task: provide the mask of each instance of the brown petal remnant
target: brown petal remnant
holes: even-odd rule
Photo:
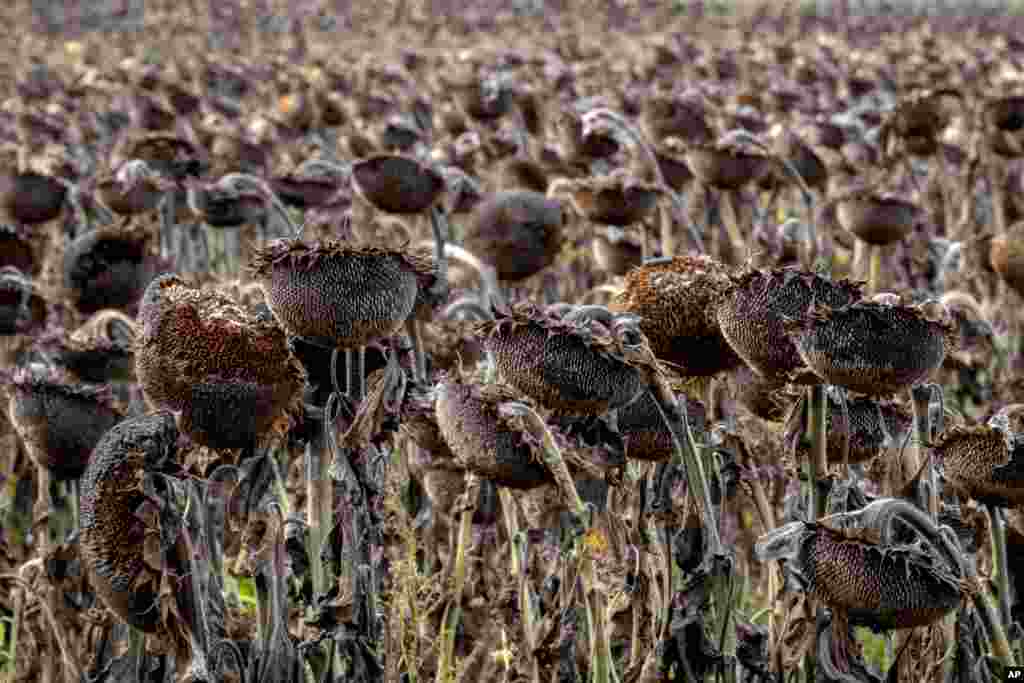
[[[305,376],[300,365],[289,352],[285,332],[271,320],[248,313],[223,294],[191,287],[176,275],[164,275],[150,283],[140,307],[139,319],[141,330],[136,349],[136,372],[147,401],[153,405],[182,413],[180,428],[200,443],[215,448],[246,448],[281,427],[297,409]]]
[[[449,377],[439,383],[436,413],[439,429],[449,447],[461,465],[500,486],[521,489],[535,488],[551,481],[550,475],[540,458],[535,458],[527,435],[514,428],[500,411],[501,403],[523,400],[520,394],[510,387],[500,384],[478,384]]]
[[[631,402],[641,390],[644,374],[636,367],[624,343],[598,323],[578,323],[562,318],[531,303],[519,303],[507,311],[495,311],[495,320],[479,323],[476,329],[484,341],[484,348],[494,354],[499,375],[502,380],[548,409],[566,414],[599,415]]]
[[[46,467],[55,479],[75,479],[84,472],[93,448],[103,434],[123,417],[108,387],[81,383],[54,370],[17,369],[8,378],[8,409],[12,424],[26,446],[30,456],[39,466]]]
[[[985,425],[951,427],[938,436],[933,447],[935,456],[942,465],[944,477],[958,494],[972,498],[982,503],[1002,507],[1012,507],[1024,503],[1024,454],[1017,441],[1017,436],[1012,429],[1008,419],[1011,414],[1020,412],[1024,406],[1014,404],[1003,409]]]
[[[22,174],[10,169],[0,172],[0,209],[5,215],[5,220],[10,222],[31,225],[39,224],[54,220],[61,212],[67,191],[63,184],[49,176],[29,171]]]
[[[829,399],[827,433],[827,454],[829,463],[841,463],[846,459],[850,464],[864,463],[879,455],[886,444],[886,433],[890,436],[896,444],[901,444],[911,426],[912,416],[896,402],[878,400],[862,396],[846,399],[845,409],[841,399],[829,390]],[[808,450],[803,441],[803,422],[801,415],[807,398],[803,397],[792,409],[786,424],[785,440],[787,453],[796,448],[797,458],[809,457]],[[844,449],[848,433],[849,441],[848,452]]]
[[[532,191],[519,190],[498,192],[476,206],[464,236],[464,246],[496,270],[500,280],[516,282],[530,277],[553,263],[562,246],[566,213],[560,201]]]
[[[356,162],[352,168],[352,179],[357,192],[378,209],[389,213],[402,214],[418,214],[428,209],[439,199],[445,188],[445,181],[441,174],[413,159],[399,156],[379,155]]]
[[[722,334],[734,350],[751,368],[765,379],[777,382],[818,383],[817,379],[801,360],[793,344],[785,335],[785,324],[788,319],[802,316],[815,304],[838,308],[861,299],[861,284],[846,280],[834,281],[816,274],[792,268],[771,270],[749,270],[731,278],[732,287],[717,305],[717,318]]]
[[[283,239],[271,242],[253,257],[250,268],[263,287],[268,305],[290,335],[303,337],[332,348],[357,348],[375,339],[395,335],[414,310],[421,282],[433,276],[433,263],[428,257],[412,252],[383,250],[371,247],[352,247],[342,243],[329,241],[309,245],[298,240]]]
[[[69,245],[64,255],[64,286],[71,300],[79,311],[90,314],[106,308],[131,309],[141,297],[146,287],[159,268],[156,256],[149,251],[150,236],[149,232],[117,226],[104,226],[82,234]]]
[[[623,292],[612,300],[611,307],[615,311],[633,313],[641,318],[640,325],[658,359],[676,365],[679,373],[685,376],[709,376],[734,368],[742,362],[723,337],[716,315],[715,304],[731,287],[730,268],[708,256],[678,256],[669,261],[649,263],[626,274]]]
[[[942,362],[948,350],[955,344],[956,336],[955,328],[945,307],[933,301],[916,306],[894,305],[888,302],[860,301],[844,307],[815,306],[799,319],[789,323],[789,335],[807,366],[825,382],[874,396],[892,395],[925,380]]]
[[[145,501],[140,479],[145,472],[158,468],[174,456],[178,433],[172,413],[160,411],[121,422],[105,433],[96,446],[81,481],[80,541],[82,558],[94,589],[102,602],[119,617],[134,627],[149,633],[157,632],[160,625],[160,611],[157,604],[160,572],[145,561],[144,552],[146,536],[151,533],[138,512]]]
[[[920,213],[919,208],[912,203],[892,196],[883,196],[866,192],[841,199],[837,204],[837,218],[843,228],[868,244],[882,246],[900,241],[910,233]]]

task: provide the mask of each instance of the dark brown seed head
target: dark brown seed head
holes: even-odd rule
[[[681,192],[688,188],[694,176],[685,158],[685,151],[677,148],[667,141],[655,150],[655,158],[666,184],[676,192]],[[676,140],[670,142],[677,142]]]
[[[817,379],[803,363],[794,346],[785,336],[785,323],[787,319],[802,316],[815,304],[838,307],[850,304],[861,298],[861,284],[845,280],[834,281],[816,274],[792,268],[771,270],[749,270],[731,278],[732,287],[717,305],[717,318],[722,334],[734,350],[751,368],[765,379],[780,382],[788,381],[817,383]]]
[[[809,525],[798,556],[797,562],[815,595],[830,607],[848,611],[851,624],[867,626],[877,631],[910,628],[930,624],[956,608],[962,600],[963,590],[960,582],[933,557],[911,547],[882,546],[863,532],[859,534],[834,530],[823,524]]]
[[[309,245],[297,240],[275,240],[259,251],[252,259],[251,270],[263,287],[268,305],[289,334],[310,339],[329,347],[354,348],[365,345],[372,340],[393,335],[411,315],[418,300],[420,281],[434,272],[433,260],[411,252],[383,250],[371,247],[354,247],[331,241]]]
[[[522,156],[513,156],[500,161],[499,168],[500,186],[506,190],[519,189],[528,190],[543,194],[547,192],[549,183],[548,174],[544,167],[536,161]]]
[[[1012,158],[1024,156],[1024,96],[1017,95],[1000,98],[990,102],[986,108],[984,116],[986,127],[986,142],[993,151],[1002,156]]]
[[[682,256],[665,263],[648,264],[631,271],[626,275],[623,292],[612,301],[611,308],[616,311],[631,313],[641,317],[640,327],[649,340],[652,351],[661,360],[674,364],[681,375],[688,376],[708,376],[736,367],[742,362],[722,336],[715,311],[715,304],[731,286],[729,267],[707,256]]]
[[[780,157],[788,160],[794,167],[808,186],[823,192],[827,189],[828,177],[828,172],[824,163],[811,147],[807,144],[794,132],[788,128],[781,131],[774,141],[774,151]],[[785,184],[791,182],[787,172],[777,169],[773,173],[779,176]]]
[[[64,255],[64,286],[77,309],[83,313],[90,314],[106,308],[130,309],[141,297],[146,287],[157,271],[158,266],[156,257],[149,253],[150,236],[147,232],[116,227],[102,227],[85,233],[74,240],[67,248]]]
[[[606,176],[573,182],[568,189],[573,203],[579,213],[592,222],[606,225],[625,226],[632,225],[640,222],[652,212],[656,205],[660,192],[656,186],[641,182],[627,174],[616,173]]]
[[[93,448],[105,432],[123,417],[108,388],[100,385],[86,385],[54,371],[27,369],[18,369],[9,378],[9,414],[13,425],[36,463],[49,469],[56,479],[73,479],[79,477],[84,471]]]
[[[159,630],[160,616],[157,601],[161,576],[144,559],[144,547],[148,530],[137,512],[145,501],[140,479],[145,472],[174,457],[178,433],[172,413],[161,411],[122,421],[105,433],[96,446],[81,481],[80,539],[82,557],[97,595],[108,608],[135,628],[151,633]]]
[[[16,224],[0,224],[0,268],[7,267],[12,267],[24,273],[32,274],[38,271],[37,265],[41,260],[37,258],[29,230]]]
[[[697,96],[679,96],[667,93],[656,93],[644,99],[641,119],[644,127],[652,140],[660,141],[668,137],[676,137],[691,144],[701,144],[710,143],[714,138],[713,132],[707,121],[708,116],[707,105]]]
[[[740,188],[759,179],[772,168],[771,159],[762,153],[714,144],[689,147],[686,156],[686,160],[694,176],[705,185],[725,190],[731,190]]]
[[[565,213],[560,201],[532,191],[522,190],[498,192],[477,205],[464,237],[464,245],[486,263],[495,267],[501,280],[518,281],[532,276],[550,265],[556,258],[562,245]]]
[[[1016,438],[1007,430],[988,425],[956,426],[947,430],[937,438],[934,447],[935,456],[941,463],[945,478],[958,493],[983,503],[1006,507],[1024,504],[1024,454],[1016,444]]]
[[[612,156],[619,150],[619,144],[610,136],[600,132],[594,132],[584,135],[583,123],[579,114],[570,108],[562,111],[555,119],[555,126],[558,133],[562,157],[569,164],[587,164],[592,161]]]
[[[137,159],[143,161],[154,171],[164,178],[180,181],[189,176],[198,177],[204,168],[205,160],[200,151],[191,143],[185,139],[169,133],[149,133],[136,136],[126,137],[112,155],[112,166],[117,167],[130,160]]]
[[[31,279],[15,268],[3,266],[0,270],[0,335],[4,336],[28,333],[42,328],[46,324],[47,312],[46,301],[41,297]]]
[[[271,188],[285,204],[303,209],[324,206],[338,192],[341,186],[337,180],[329,177],[320,177],[300,176],[293,173],[272,177],[270,183]]]
[[[30,225],[48,222],[57,218],[61,211],[66,193],[66,187],[52,177],[32,172],[18,173],[10,170],[0,173],[0,209],[6,214],[4,220],[11,222]]]
[[[112,309],[106,309],[95,314],[78,329],[72,332],[60,330],[44,336],[36,343],[58,363],[86,382],[104,383],[114,381],[134,381],[134,324],[120,312]]]
[[[846,403],[849,422],[838,397],[829,391],[827,454],[829,463],[843,463],[845,437],[844,432],[848,429],[849,447],[848,462],[855,464],[869,461],[879,454],[885,444],[886,432],[893,439],[895,444],[901,444],[911,426],[912,416],[898,404],[890,401],[880,401],[867,397],[848,398]],[[785,440],[787,453],[795,446],[798,457],[806,457],[808,453],[802,438],[804,433],[801,417],[804,402],[802,399],[791,412],[786,425]]]
[[[304,380],[302,368],[289,352],[285,332],[273,322],[248,313],[224,295],[191,287],[177,276],[165,275],[155,280],[146,291],[139,312],[141,331],[136,348],[136,373],[148,402],[155,406],[182,412],[182,429],[198,442],[216,448],[242,447],[280,427],[297,408]]]
[[[457,461],[466,469],[492,481],[497,485],[526,490],[542,485],[550,480],[550,473],[533,454],[533,450],[526,436],[510,425],[500,412],[501,403],[524,400],[513,388],[499,384],[482,385],[451,378],[440,381],[437,387],[436,415],[439,429]]]
[[[225,186],[219,183],[206,184],[190,178],[185,181],[188,189],[187,198],[189,207],[204,223],[217,228],[230,228],[258,222],[266,216],[267,203],[262,193],[253,189],[239,189]]]
[[[576,324],[549,313],[530,303],[516,304],[510,311],[495,311],[495,321],[479,323],[475,329],[483,338],[485,348],[493,353],[501,379],[547,408],[565,414],[598,415],[631,402],[642,388],[642,372],[628,360],[623,343],[608,332],[598,329],[596,325]]]
[[[97,193],[100,201],[114,212],[123,216],[130,216],[155,210],[168,188],[167,182],[162,180],[158,174],[150,169],[146,163],[137,159],[132,159],[121,165],[117,172],[101,178],[97,183]]]
[[[924,380],[940,366],[947,352],[956,342],[955,329],[944,307],[934,302],[912,307],[868,301],[863,301],[839,308],[816,306],[789,325],[789,335],[807,366],[825,382],[874,396],[892,395]]]
[[[949,125],[952,115],[947,103],[948,98],[962,98],[961,93],[951,90],[920,90],[903,99],[883,123],[880,146],[884,154],[893,154],[888,148],[891,140],[897,141],[907,153],[920,156],[929,156],[938,152],[940,143],[939,137],[944,129]]]
[[[648,461],[666,461],[674,455],[672,436],[654,399],[649,391],[645,391],[631,403],[619,409],[617,423],[624,442],[626,458]],[[687,421],[697,440],[702,441],[701,435],[706,431],[706,412],[702,403],[679,392],[675,398],[681,405],[685,402]]]
[[[444,178],[441,174],[413,159],[399,156],[379,155],[357,162],[352,169],[352,178],[355,188],[367,201],[378,209],[389,213],[402,214],[417,214],[426,210],[439,199],[445,188]]]
[[[838,221],[843,228],[868,244],[877,245],[885,245],[900,241],[911,232],[920,214],[919,209],[912,203],[893,197],[880,196],[869,193],[842,199],[838,202],[836,212]]]

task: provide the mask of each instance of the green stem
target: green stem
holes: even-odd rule
[[[998,601],[1000,614],[1003,628],[1008,629],[1012,623],[1009,598],[1010,587],[1009,582],[1007,553],[1005,525],[1001,509],[992,505],[986,505],[991,519],[992,551],[997,573]]]
[[[815,520],[825,516],[827,500],[818,494],[818,478],[827,472],[827,421],[828,401],[825,385],[819,384],[808,387],[807,418],[807,435],[811,445],[807,464],[808,484],[808,515]],[[812,645],[808,650],[804,658],[806,680],[812,683],[816,678],[818,642],[818,632],[815,624]],[[812,613],[817,624],[820,607],[812,603]]]
[[[309,546],[308,550],[312,575],[313,591],[315,595],[324,593],[327,589],[327,577],[324,563],[320,560],[321,549],[332,523],[332,490],[329,472],[329,464],[325,447],[326,435],[317,432],[308,442],[304,454],[307,484],[307,522],[309,529]],[[325,410],[324,421],[328,419]],[[329,428],[325,423],[325,429]]]
[[[452,597],[443,614],[441,640],[436,679],[437,683],[450,683],[455,680],[455,636],[461,616],[461,602],[465,587],[466,572],[466,553],[470,540],[473,515],[475,511],[479,492],[479,480],[475,474],[467,473],[464,495],[465,500],[460,519],[456,552],[454,560]]]
[[[874,294],[878,293],[881,283],[881,277],[882,249],[881,245],[869,245],[869,261],[867,282],[867,290],[869,294]]]

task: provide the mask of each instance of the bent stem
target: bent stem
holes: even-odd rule
[[[0,575],[0,579],[11,581],[22,589],[22,596],[32,593],[36,598],[49,624],[52,633],[56,640],[61,652],[63,662],[73,675],[74,680],[84,680],[84,675],[78,662],[74,657],[68,645],[66,634],[60,623],[56,618],[49,601],[42,596],[36,594],[30,583],[21,576],[10,574]],[[16,612],[12,632],[12,647],[11,657],[12,666],[15,661],[13,647],[16,643],[19,614]],[[19,573],[23,574],[29,566],[25,565]]]
[[[465,587],[466,573],[466,555],[471,536],[472,518],[476,509],[479,494],[480,480],[474,473],[466,473],[464,499],[461,503],[461,511],[453,573],[453,586],[451,598],[445,610],[442,620],[441,640],[437,671],[437,683],[452,683],[455,679],[455,636],[461,616],[461,603]]]
[[[659,190],[671,199],[676,219],[686,227],[690,238],[699,253],[707,253],[700,233],[686,218],[686,207],[682,198],[668,185],[652,147],[639,130],[618,113],[606,108],[596,108],[584,114],[582,118],[584,137],[597,130],[607,131],[617,138],[625,138],[642,151],[646,162],[652,170]],[[671,235],[672,221],[661,221],[661,247],[663,256],[670,257],[674,255],[674,240]]]
[[[298,237],[301,233],[300,228],[295,225],[282,202],[266,182],[260,178],[246,173],[229,173],[222,177],[217,184],[237,192],[238,187],[247,183],[257,188],[264,198],[264,200],[271,205],[288,228],[291,235]]]

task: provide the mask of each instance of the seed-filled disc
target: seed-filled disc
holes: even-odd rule
[[[140,299],[146,287],[157,271],[156,257],[148,253],[149,234],[143,232],[126,230],[119,228],[101,228],[86,233],[75,239],[67,248],[64,259],[64,285],[77,309],[83,313],[90,314],[105,308],[128,309]]]
[[[950,428],[938,437],[934,446],[935,457],[941,462],[944,477],[958,493],[984,503],[1004,507],[1009,507],[1024,504],[1024,450],[1017,446],[1014,437],[1003,430],[985,424],[971,427],[958,426]]]
[[[522,190],[496,193],[476,206],[464,238],[464,245],[486,263],[495,267],[499,278],[508,281],[518,281],[536,274],[551,264],[557,256],[563,241],[564,212],[560,202],[535,192]]]
[[[302,368],[289,351],[285,332],[268,317],[261,318],[244,310],[223,294],[191,287],[176,275],[165,275],[153,281],[143,298],[139,316],[142,329],[136,350],[136,373],[148,401],[153,405],[183,413],[181,428],[197,441],[215,448],[233,448],[249,445],[297,408],[304,380]]]
[[[157,603],[161,574],[145,562],[144,551],[146,528],[137,513],[145,500],[140,484],[140,475],[174,456],[178,433],[172,413],[160,411],[121,422],[105,433],[95,447],[81,482],[80,538],[82,558],[94,589],[103,603],[123,620],[145,632],[156,632],[161,621]]]
[[[937,558],[910,547],[883,546],[865,537],[834,530],[823,524],[808,525],[797,561],[815,594],[830,607],[848,610],[851,624],[867,626],[876,631],[910,628],[927,625],[936,621],[959,605],[963,595],[960,583],[950,572],[941,568]]]
[[[16,430],[28,449],[29,454],[36,463],[46,467],[56,479],[75,479],[85,471],[91,451],[103,434],[123,417],[107,387],[77,382],[55,371],[20,369],[13,372],[9,386],[9,414]]]
[[[892,395],[923,381],[940,366],[948,350],[955,342],[954,327],[945,308],[933,302],[914,307],[873,302],[860,302],[838,308],[816,307],[794,323],[790,336],[807,366],[825,382],[873,396]]]
[[[707,256],[681,256],[664,263],[647,264],[626,274],[623,292],[612,301],[610,308],[615,311],[632,313],[641,317],[640,327],[649,340],[653,352],[661,360],[674,364],[682,376],[710,376],[736,367],[742,362],[723,337],[715,311],[715,303],[731,288],[730,269],[725,265]]]
[[[835,281],[801,270],[788,268],[773,270],[750,270],[732,278],[733,287],[717,306],[717,319],[724,337],[739,356],[754,370],[764,378],[778,382],[817,383],[818,380],[802,361],[793,344],[785,335],[785,323],[787,319],[804,315],[815,303],[831,307],[842,307],[861,298],[861,285],[847,280]]]
[[[422,278],[434,276],[434,262],[416,253],[384,250],[371,247],[351,247],[336,241],[308,245],[297,240],[277,240],[258,252],[251,265],[254,274],[260,281],[273,314],[289,333],[329,347],[358,348],[375,339],[395,335],[413,311]]]
[[[596,326],[569,322],[530,303],[520,303],[507,312],[496,311],[495,320],[478,324],[476,330],[483,338],[484,348],[494,354],[497,368],[502,380],[547,408],[565,414],[598,415],[631,402],[642,388],[641,372],[626,360],[622,344],[607,331],[598,330]]]
[[[536,488],[550,481],[550,473],[534,455],[527,436],[509,424],[499,411],[501,403],[524,400],[513,388],[499,384],[478,384],[450,378],[439,382],[437,389],[436,413],[439,429],[457,461],[466,469],[493,481],[496,485],[520,489]]]

